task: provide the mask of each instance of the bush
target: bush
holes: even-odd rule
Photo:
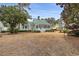
[[[79,30],[77,30],[73,32],[75,35],[75,36],[79,36]]]
[[[68,31],[68,29],[63,30],[64,33],[67,33]]]
[[[14,32],[17,33],[18,33],[19,30],[17,29],[16,28]]]
[[[46,32],[54,32],[54,30],[52,29],[50,30],[46,30]]]
[[[33,32],[40,33],[40,31],[31,31]]]
[[[19,32],[31,32],[31,30],[19,30]]]
[[[41,31],[37,31],[27,30],[19,30],[19,32],[39,32]]]
[[[16,28],[10,28],[8,29],[10,33],[17,33],[19,30]]]
[[[1,31],[1,33],[10,32],[8,31]]]
[[[68,35],[74,36],[78,36],[79,38],[79,30],[74,30],[69,32],[68,31]]]

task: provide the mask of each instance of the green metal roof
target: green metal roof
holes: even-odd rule
[[[34,19],[33,24],[45,24],[50,25],[47,21],[43,20],[35,20]]]

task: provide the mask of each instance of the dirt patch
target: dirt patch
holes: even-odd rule
[[[74,37],[76,38],[72,37],[68,37],[66,36],[67,39],[65,41],[64,34],[65,33],[53,32],[45,32],[43,33],[21,33],[13,35],[3,35],[0,39],[0,55],[3,56],[55,56],[53,55],[58,56],[56,55],[60,56],[64,56],[62,55],[66,56],[69,55],[67,56],[74,55],[72,56],[76,55],[79,55],[79,43],[77,42],[79,42],[78,38]]]

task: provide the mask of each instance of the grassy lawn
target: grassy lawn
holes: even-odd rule
[[[2,56],[3,55],[7,56],[8,55],[14,56],[18,55],[19,57],[20,55],[24,56],[22,55],[26,56],[30,55],[28,56],[35,56],[33,55],[37,56],[41,56],[39,55],[44,56],[50,56],[54,55],[52,56],[57,55],[61,56],[66,55],[79,55],[79,38],[77,37],[70,37],[66,36],[66,41],[64,38],[64,33],[55,32],[51,32],[39,33],[28,33],[24,32],[26,33],[21,33],[12,35],[2,34],[4,36],[0,37],[0,55]]]

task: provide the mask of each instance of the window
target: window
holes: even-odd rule
[[[27,28],[27,26],[24,27]]]
[[[25,28],[24,24],[22,24],[23,30]]]
[[[38,25],[36,25],[36,28],[38,28]]]
[[[44,28],[47,28],[47,25],[44,25]]]
[[[50,28],[49,24],[48,27],[49,28]]]

